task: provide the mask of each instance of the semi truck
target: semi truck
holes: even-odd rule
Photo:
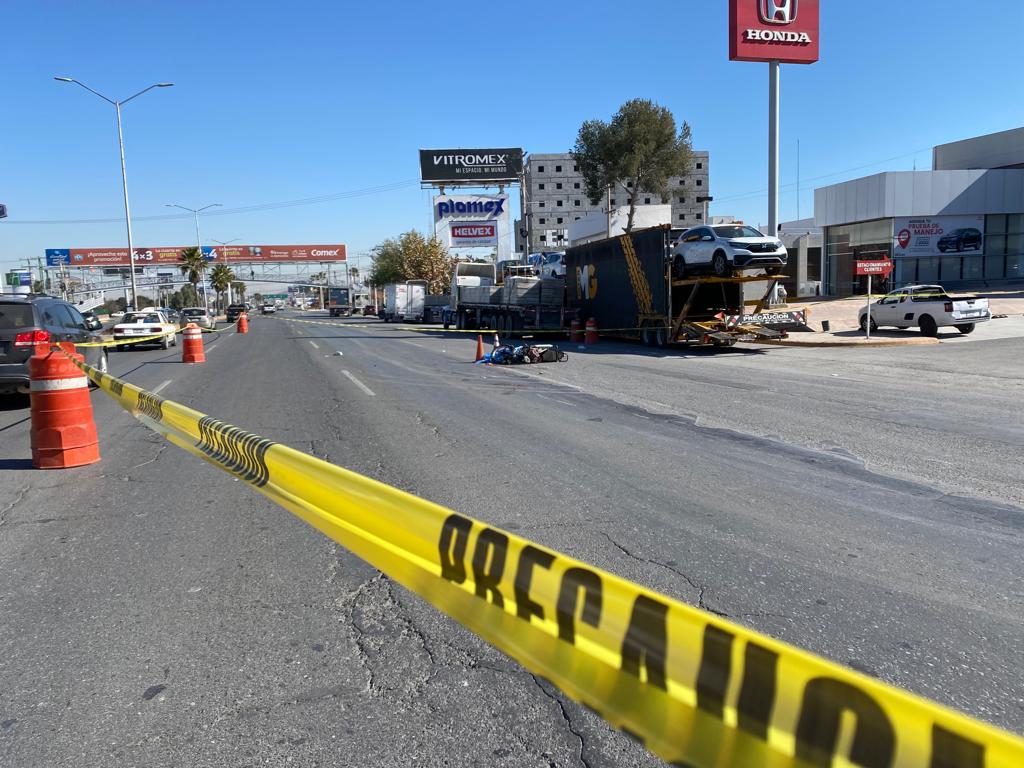
[[[594,317],[599,331],[624,338],[637,339],[647,345],[661,347],[671,343],[692,343],[731,346],[738,340],[775,339],[784,337],[786,333],[752,321],[745,306],[743,285],[755,282],[766,283],[767,289],[754,310],[753,318],[765,308],[780,276],[751,275],[718,277],[711,275],[696,275],[674,280],[672,268],[672,230],[667,224],[568,248],[565,255],[566,316],[582,323]]]
[[[564,328],[565,283],[562,279],[540,278],[532,275],[528,267],[508,267],[502,281],[498,283],[496,268],[492,262],[458,262],[453,270],[449,305],[442,312],[442,324],[446,329],[453,325],[459,329],[491,329],[514,336],[526,331],[555,330]]]
[[[330,317],[345,316],[350,315],[352,310],[349,297],[349,290],[346,288],[330,287],[327,292],[327,307]]]

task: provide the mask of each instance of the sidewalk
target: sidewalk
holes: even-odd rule
[[[808,300],[795,299],[787,303],[793,309],[804,307],[808,310],[807,324],[816,331],[821,331],[823,319],[830,322],[830,331],[834,333],[846,330],[857,330],[859,313],[866,303],[865,295],[840,299]],[[977,293],[988,298],[993,315],[1024,315],[1024,292],[1018,290],[1004,293]],[[953,291],[954,296],[958,293]]]

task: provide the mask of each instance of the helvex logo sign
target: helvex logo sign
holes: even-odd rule
[[[450,227],[450,243],[454,247],[496,246],[498,241],[497,224],[493,221],[478,221],[463,223],[452,223]]]
[[[729,14],[730,18],[729,29],[730,59],[744,61],[770,61],[775,60],[786,63],[813,63],[819,59],[819,0],[730,0]]]

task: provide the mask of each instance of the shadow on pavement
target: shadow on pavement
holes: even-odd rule
[[[32,461],[29,457],[22,459],[0,459],[0,471],[11,470],[19,470],[32,469],[33,467]]]

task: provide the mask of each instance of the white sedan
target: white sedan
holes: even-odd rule
[[[124,349],[141,344],[153,344],[167,350],[170,346],[176,346],[176,333],[178,326],[170,322],[163,313],[152,311],[141,311],[126,314],[112,329],[112,334],[115,341],[122,342],[129,342],[133,339],[138,338],[139,342],[119,344],[117,348]]]

